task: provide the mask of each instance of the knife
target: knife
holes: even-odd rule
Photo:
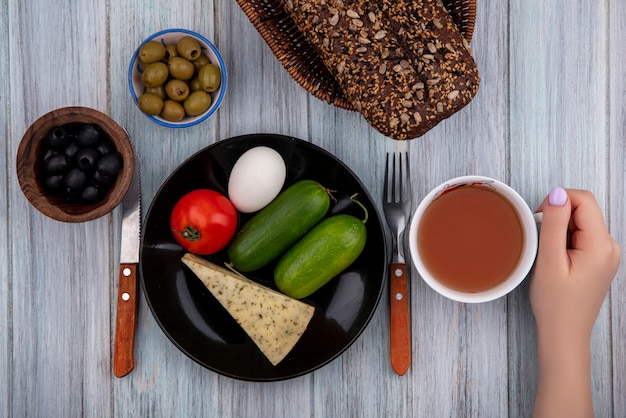
[[[133,175],[129,188],[122,201],[122,215],[120,261],[114,346],[113,369],[115,376],[122,377],[128,374],[134,368],[134,358],[133,354],[137,308],[137,269],[139,261],[141,214],[141,196],[138,164],[135,164]]]

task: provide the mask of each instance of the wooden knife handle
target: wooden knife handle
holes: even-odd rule
[[[134,358],[133,354],[137,307],[137,264],[120,264],[116,319],[116,324],[114,346],[113,369],[115,376],[122,377],[128,374],[134,368]]]
[[[411,359],[411,339],[409,313],[409,302],[406,275],[406,264],[390,264],[390,354],[392,367],[400,377],[405,374],[410,367]]]

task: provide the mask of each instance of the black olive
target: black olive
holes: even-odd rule
[[[50,147],[44,147],[41,154],[41,161],[45,161],[46,159],[52,155],[57,153],[58,152]]]
[[[53,175],[45,178],[45,186],[50,190],[56,190],[60,188],[60,187],[63,183],[63,175]]]
[[[92,171],[95,167],[100,157],[99,153],[96,149],[87,147],[81,149],[76,153],[75,160],[76,166],[83,171]]]
[[[96,125],[88,124],[83,126],[79,132],[77,140],[79,145],[84,147],[91,146],[95,145],[100,139],[100,128]]]
[[[101,174],[99,171],[97,171],[93,173],[93,180],[98,184],[102,186],[107,187],[111,186],[115,180],[116,176],[109,176]]]
[[[64,150],[63,153],[70,158],[71,158],[80,150],[80,146],[74,141],[73,141],[67,145]]]
[[[87,181],[87,176],[84,172],[77,168],[72,168],[65,177],[65,185],[70,189],[75,190],[79,190],[83,188]]]
[[[114,151],[114,149],[110,143],[108,141],[102,140],[95,147],[95,148],[101,155],[105,155],[110,153]]]
[[[98,199],[99,197],[99,191],[97,187],[93,185],[89,185],[82,191],[81,198],[86,201],[92,202]]]
[[[68,133],[64,127],[54,127],[49,131],[48,138],[48,142],[49,146],[55,149],[59,149],[64,148],[69,141],[70,137]]]
[[[44,160],[44,169],[46,173],[52,175],[61,174],[67,171],[69,167],[69,159],[63,154],[54,153]]]
[[[120,157],[116,153],[111,153],[105,155],[100,158],[97,164],[96,168],[97,172],[98,172],[104,176],[114,176],[118,173],[122,166],[122,162]]]

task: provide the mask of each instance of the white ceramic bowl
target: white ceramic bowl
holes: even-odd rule
[[[142,93],[144,89],[144,85],[141,76],[143,71],[144,65],[138,58],[138,54],[142,45],[150,41],[158,41],[166,45],[179,43],[177,42],[185,36],[193,36],[200,44],[203,54],[205,54],[211,63],[219,66],[221,74],[221,82],[220,86],[216,91],[211,93],[212,99],[211,106],[202,114],[195,116],[185,116],[181,121],[175,122],[169,121],[158,115],[153,115],[143,114],[148,118],[159,125],[171,128],[183,128],[192,126],[202,122],[215,113],[220,106],[225,96],[227,85],[227,70],[223,59],[218,49],[207,39],[198,33],[185,29],[166,29],[150,36],[143,41],[136,49],[131,59],[128,72],[128,82],[131,95],[136,105],[138,102],[138,98]]]

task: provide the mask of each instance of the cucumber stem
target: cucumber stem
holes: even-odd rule
[[[332,190],[328,188],[326,188],[322,186],[322,187],[328,195],[333,202],[337,203],[337,199],[334,197],[333,192],[336,192],[336,190]]]
[[[356,195],[357,197],[358,193],[356,193],[350,197],[350,200],[355,203],[359,205],[363,210],[365,214],[365,217],[361,222],[365,224],[367,222],[369,214],[367,209],[360,201],[356,200]]]

